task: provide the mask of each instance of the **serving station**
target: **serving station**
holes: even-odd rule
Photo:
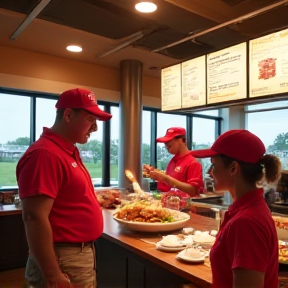
[[[142,241],[157,242],[161,240],[164,235],[172,234],[169,232],[148,232],[134,231],[119,223],[113,219],[113,210],[103,210],[104,222],[104,231],[101,237],[96,241],[97,253],[97,260],[98,282],[99,287],[159,287],[211,287],[212,279],[211,268],[204,264],[204,262],[196,264],[183,262],[176,258],[178,252],[164,252],[157,249],[155,244]],[[186,225],[198,230],[213,230],[217,228],[217,220],[194,214],[190,218]],[[172,233],[181,233],[181,228]],[[113,277],[110,276],[113,272]]]
[[[177,235],[183,233],[183,229],[163,232],[159,231],[149,232],[135,231],[128,226],[115,220],[113,217],[114,210],[103,209],[104,223],[104,231],[101,237],[96,241],[97,253],[97,263],[98,281],[99,287],[134,287],[173,287],[192,288],[196,287],[200,288],[211,287],[212,281],[212,275],[209,261],[191,262],[183,261],[177,257],[179,251],[161,249],[157,249],[157,243],[166,235],[173,234]],[[206,231],[216,230],[218,226],[218,221],[214,219],[195,214],[189,212],[190,218],[185,224],[186,229],[192,226],[195,230]],[[279,283],[285,283],[287,286],[288,278],[287,264],[279,264]],[[113,277],[110,276],[113,272]]]

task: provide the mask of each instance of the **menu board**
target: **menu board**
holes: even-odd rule
[[[161,107],[162,111],[166,111],[181,108],[181,64],[177,64],[163,69],[161,71]]]
[[[247,53],[246,42],[245,42],[207,55],[207,104],[219,103],[229,101],[243,99],[247,97]]]
[[[206,77],[205,60],[205,56],[200,56],[202,57],[195,58],[182,63],[182,108],[186,108],[204,105],[206,104]]]
[[[266,96],[264,95],[278,94],[288,92],[288,28],[279,32],[249,41],[249,57],[250,61],[249,74],[250,84],[249,93],[249,97]]]

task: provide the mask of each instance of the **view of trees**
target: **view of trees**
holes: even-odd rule
[[[273,145],[269,145],[267,149],[267,150],[271,152],[276,151],[280,151],[287,150],[288,152],[288,133],[282,133],[278,135],[277,135],[273,143]]]
[[[5,144],[10,145],[30,145],[30,138],[28,137],[21,137],[19,138],[18,138],[14,141],[9,141]]]
[[[0,161],[4,163],[6,158],[10,162],[12,157],[13,161],[18,161],[25,151],[30,144],[30,137],[20,137],[15,140],[9,141],[4,144],[0,144]],[[97,164],[97,162],[102,160],[102,143],[98,140],[91,140],[85,144],[78,145],[80,151],[84,162],[94,163]],[[273,144],[268,146],[267,151],[280,157],[278,154],[284,154],[287,159],[288,153],[288,133],[282,133],[277,135],[273,142]],[[157,158],[158,168],[164,170],[166,169],[167,164],[171,158],[171,156],[167,151],[164,145],[157,145]],[[111,147],[110,151],[111,163],[112,164],[118,165],[118,139],[111,140]],[[143,163],[150,164],[150,145],[143,142],[142,147],[142,153]],[[198,149],[204,149],[210,146],[206,144],[199,144],[193,143],[193,150]]]

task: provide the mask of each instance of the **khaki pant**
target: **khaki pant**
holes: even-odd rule
[[[96,280],[95,249],[94,245],[91,246],[87,246],[83,248],[79,247],[54,247],[55,252],[60,268],[62,272],[68,275],[73,287],[78,288],[96,288]],[[40,288],[44,287],[44,281],[37,263],[31,254],[28,258],[26,266],[25,276],[31,288]]]

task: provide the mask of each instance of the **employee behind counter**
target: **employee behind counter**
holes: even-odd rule
[[[167,165],[166,173],[161,172],[153,167],[146,165],[143,167],[151,179],[158,181],[157,186],[157,190],[164,192],[169,192],[173,187],[183,192],[183,196],[192,197],[199,195],[203,191],[204,185],[202,175],[202,165],[191,155],[191,151],[187,148],[186,141],[186,129],[179,127],[172,127],[167,130],[165,136],[156,139],[156,142],[160,143],[164,143],[165,147],[169,153],[174,155],[174,156]]]

